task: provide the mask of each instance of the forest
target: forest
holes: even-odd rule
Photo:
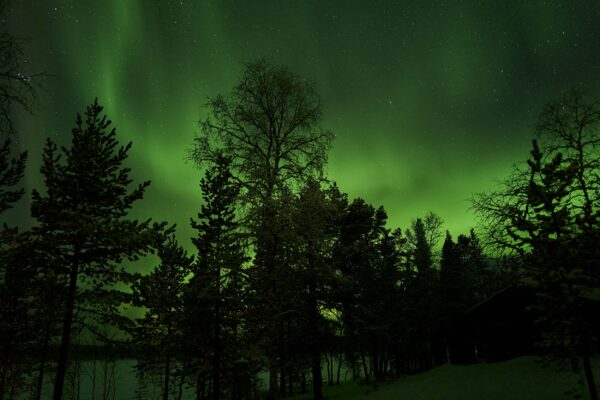
[[[406,227],[390,227],[385,206],[351,197],[326,175],[328,156],[335,134],[322,126],[323,108],[315,86],[289,68],[261,58],[244,63],[243,73],[229,91],[210,97],[205,106],[209,117],[198,122],[199,132],[181,152],[191,167],[204,173],[199,183],[197,212],[190,216],[195,250],[190,254],[176,239],[177,226],[167,221],[133,219],[130,209],[143,199],[151,181],[134,182],[127,160],[138,144],[124,141],[97,98],[74,116],[69,146],[60,146],[49,137],[43,145],[41,171],[43,185],[26,194],[22,186],[29,155],[13,150],[18,128],[10,114],[15,107],[29,111],[37,100],[37,75],[22,73],[20,41],[5,31],[0,38],[0,127],[4,137],[0,152],[0,213],[9,213],[14,206],[30,195],[33,227],[3,225],[0,232],[0,400],[41,399],[51,392],[54,400],[78,398],[78,365],[86,360],[103,372],[103,380],[93,375],[92,398],[115,399],[114,366],[118,360],[134,360],[137,399],[182,399],[190,392],[195,399],[281,399],[303,393],[322,400],[324,386],[340,385],[342,370],[353,381],[375,386],[442,365],[500,361],[523,355],[536,355],[581,374],[586,396],[598,400],[594,363],[599,351],[600,268],[600,103],[578,88],[544,104],[532,135],[532,147],[494,191],[472,194],[471,205],[481,225],[465,233],[445,231],[442,217],[433,212],[418,216]],[[133,272],[131,265],[145,262],[147,273]],[[497,309],[522,310],[525,316],[502,312]]]

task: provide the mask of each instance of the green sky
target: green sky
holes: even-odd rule
[[[18,114],[19,145],[30,152],[26,181],[27,189],[40,187],[39,163],[42,145],[47,136],[66,145],[76,115],[97,96],[117,129],[121,141],[133,141],[129,162],[136,180],[151,179],[153,183],[135,210],[136,216],[177,222],[179,240],[191,248],[189,218],[198,211],[201,199],[198,183],[201,174],[183,159],[198,129],[196,122],[203,117],[206,98],[228,91],[237,81],[244,62],[265,56],[315,83],[324,107],[323,125],[336,135],[329,163],[329,177],[352,197],[361,197],[388,210],[391,227],[406,227],[410,220],[431,210],[439,214],[455,235],[476,224],[468,208],[471,194],[493,188],[494,180],[505,176],[512,164],[527,156],[535,118],[544,103],[570,88],[581,85],[593,94],[600,85],[600,4],[596,1],[400,1],[171,1],[131,0],[93,1],[13,0],[9,15],[11,32],[30,38],[25,47],[29,70],[48,73],[40,96],[41,106],[34,115]],[[7,218],[25,222],[29,205],[25,201]]]

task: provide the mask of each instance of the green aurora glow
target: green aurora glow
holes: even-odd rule
[[[476,223],[468,208],[471,194],[493,188],[494,180],[505,176],[513,163],[527,157],[533,123],[543,104],[572,86],[583,85],[591,92],[598,91],[600,71],[600,6],[597,1],[501,2],[489,1],[399,2],[383,1],[157,1],[127,0],[97,1],[13,0],[9,28],[16,34],[31,38],[25,48],[31,70],[48,72],[41,95],[41,107],[35,115],[18,115],[19,145],[30,152],[26,182],[27,190],[41,186],[39,171],[41,149],[46,136],[66,145],[76,114],[98,96],[122,141],[134,141],[129,160],[136,181],[149,179],[153,183],[135,210],[135,216],[177,223],[179,240],[191,249],[189,218],[198,211],[201,197],[198,185],[201,173],[184,161],[207,97],[226,92],[235,84],[246,61],[265,56],[316,83],[324,108],[323,125],[337,135],[330,156],[329,177],[352,197],[362,197],[376,206],[383,204],[389,213],[391,227],[407,227],[410,220],[431,210],[441,215],[454,235],[466,231]],[[7,216],[23,222],[28,214],[27,200]]]

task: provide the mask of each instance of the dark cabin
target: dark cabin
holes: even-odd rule
[[[534,324],[535,319],[528,307],[534,302],[534,291],[528,286],[514,284],[506,287],[468,310],[464,313],[448,321],[443,329],[446,348],[446,356],[452,364],[468,364],[481,361],[492,362],[505,360],[519,356],[536,354],[534,343],[539,339]]]
[[[490,362],[504,361],[519,356],[541,354],[536,344],[541,339],[539,330],[535,325],[535,315],[531,308],[535,301],[535,291],[533,287],[519,282],[506,287],[445,324],[442,336],[446,345],[446,357],[452,364],[468,364],[481,361]],[[594,329],[600,332],[600,303],[595,295],[582,295],[586,302],[586,313],[590,316],[588,320],[597,325]]]

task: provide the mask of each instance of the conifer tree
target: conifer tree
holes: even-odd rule
[[[21,279],[15,279],[15,275],[22,276],[22,272],[16,271],[19,267],[13,264],[11,260],[18,243],[22,244],[22,237],[15,228],[9,228],[6,224],[0,228],[0,321],[4,321],[0,327],[0,398],[4,393],[6,384],[9,379],[9,373],[12,379],[17,379],[14,375],[18,360],[12,356],[17,346],[17,342],[23,339],[22,333],[29,331],[24,328],[25,322],[18,317],[23,315],[18,305],[23,305],[22,299],[26,296],[25,280]],[[24,194],[24,190],[17,187],[24,174],[27,154],[23,152],[15,158],[11,158],[10,139],[8,137],[0,147],[0,214],[11,208]]]
[[[239,83],[228,95],[215,97],[208,103],[210,115],[201,125],[203,134],[196,138],[190,156],[199,166],[214,162],[220,151],[231,159],[231,171],[242,190],[239,199],[247,212],[245,224],[252,236],[256,256],[254,264],[259,271],[252,283],[261,286],[254,289],[258,293],[267,296],[259,304],[273,306],[254,313],[263,319],[261,325],[273,331],[263,336],[270,338],[269,363],[271,364],[269,397],[276,399],[279,395],[277,380],[275,348],[280,347],[279,338],[283,337],[278,316],[284,305],[270,301],[284,298],[274,293],[284,291],[276,286],[285,281],[274,275],[288,267],[281,264],[288,257],[276,253],[283,251],[281,236],[287,234],[277,227],[288,225],[274,223],[277,215],[284,215],[285,196],[309,176],[321,176],[327,159],[327,154],[333,135],[320,127],[321,105],[313,85],[285,68],[271,64],[265,60],[247,63]]]
[[[200,184],[204,201],[196,220],[192,219],[192,227],[198,231],[198,236],[192,240],[198,250],[198,258],[192,269],[194,274],[189,284],[189,310],[190,322],[194,327],[204,323],[204,329],[210,332],[205,336],[204,345],[197,343],[198,354],[202,354],[202,346],[209,356],[209,365],[211,366],[212,398],[218,400],[224,389],[222,383],[224,376],[231,382],[231,373],[236,356],[240,356],[239,342],[243,327],[243,303],[242,299],[244,284],[242,265],[246,260],[238,225],[235,207],[239,189],[231,173],[231,158],[220,153],[207,170]],[[204,321],[198,320],[204,316]]]
[[[415,240],[412,259],[415,266],[419,274],[425,275],[429,274],[433,265],[432,254],[432,249],[426,235],[425,224],[421,218],[417,218],[413,228],[414,236]]]
[[[586,258],[587,246],[581,247],[580,242],[588,244],[598,239],[587,228],[592,226],[598,229],[598,214],[594,217],[584,209],[580,211],[584,216],[575,214],[571,202],[571,185],[578,180],[578,165],[576,160],[563,159],[562,153],[555,153],[549,161],[545,161],[544,155],[534,139],[531,159],[527,161],[532,175],[527,192],[529,208],[526,213],[514,215],[512,222],[515,228],[511,237],[528,250],[528,259],[527,275],[536,283],[537,300],[536,307],[544,338],[542,345],[548,350],[551,356],[564,356],[581,359],[591,400],[597,400],[598,396],[591,365],[591,359],[593,352],[593,342],[598,340],[597,333],[593,331],[592,322],[585,311],[585,291],[598,285],[595,261]]]
[[[326,324],[321,311],[328,306],[331,307],[331,297],[328,289],[332,287],[335,273],[332,264],[332,251],[336,235],[335,224],[339,211],[334,200],[338,194],[336,185],[324,190],[317,180],[309,179],[301,191],[293,211],[293,220],[295,232],[296,260],[296,278],[299,282],[298,293],[304,293],[300,296],[295,296],[294,300],[301,310],[300,317],[302,321],[301,326],[306,336],[310,360],[313,386],[313,400],[319,400],[323,399],[322,386],[321,360],[323,351],[322,344],[325,336]]]
[[[449,232],[447,230],[445,240],[442,249],[440,265],[440,286],[441,308],[440,312],[445,316],[451,316],[460,312],[463,304],[462,299],[464,288],[462,284],[464,280],[464,271],[459,258],[456,246],[457,246]]]
[[[518,254],[524,261],[515,264],[520,267],[519,273],[536,282],[536,290],[540,295],[539,310],[541,321],[545,321],[546,345],[570,354],[571,358],[579,358],[583,361],[591,398],[597,398],[591,368],[586,367],[596,335],[589,332],[580,307],[587,292],[600,286],[599,215],[598,209],[600,190],[598,171],[600,164],[600,103],[590,100],[580,91],[574,90],[545,106],[537,121],[536,131],[541,143],[535,142],[527,166],[516,168],[509,178],[503,181],[499,190],[474,196],[473,205],[484,225],[486,241],[501,251]]]
[[[32,238],[28,233],[19,232],[18,228],[8,227],[4,224],[0,228],[0,322],[0,398],[3,398],[10,374],[12,390],[18,389],[16,370],[21,370],[27,375],[30,364],[36,360],[38,355],[22,351],[28,348],[37,348],[40,338],[46,336],[46,331],[42,334],[39,325],[25,313],[32,308],[45,311],[40,319],[48,322],[53,314],[50,308],[54,302],[43,303],[40,295],[46,285],[40,285],[40,279],[34,282],[31,264],[26,258],[31,254],[32,246]],[[0,142],[0,210],[0,214],[9,209],[23,196],[24,190],[16,187],[24,175],[27,152],[22,152],[11,157],[12,136],[17,132],[13,112],[17,108],[31,113],[37,104],[37,92],[40,74],[32,74],[27,71],[27,59],[24,55],[22,39],[6,31],[7,1],[0,1],[0,16],[3,21],[0,31]],[[46,364],[41,355],[40,366]],[[14,357],[17,347],[20,354]],[[39,333],[37,338],[32,332]],[[39,398],[39,391],[34,398]],[[49,290],[53,286],[48,284]]]
[[[170,235],[158,248],[160,263],[149,275],[141,276],[135,283],[133,287],[134,304],[146,308],[144,319],[139,319],[135,337],[138,346],[144,352],[140,354],[141,362],[137,367],[141,370],[151,370],[155,365],[155,359],[162,367],[163,381],[163,400],[168,400],[172,373],[172,365],[182,353],[181,346],[185,279],[189,272],[194,257],[188,257],[185,251],[178,244],[174,237]]]
[[[41,169],[45,188],[43,192],[33,191],[31,213],[39,224],[32,231],[41,238],[42,250],[52,255],[56,261],[51,265],[60,281],[66,282],[64,314],[53,399],[60,400],[62,396],[75,311],[80,301],[79,292],[84,288],[88,298],[94,301],[120,297],[118,292],[112,288],[119,282],[128,281],[129,275],[118,264],[125,258],[135,260],[152,249],[157,233],[164,231],[164,224],[152,224],[150,220],[140,222],[127,218],[127,213],[135,201],[141,199],[150,182],[145,182],[130,190],[129,169],[123,165],[132,143],[119,147],[115,129],[109,128],[111,122],[102,113],[102,108],[96,101],[86,109],[85,119],[77,115],[70,148],[62,147],[59,152],[57,145],[49,138],[45,144]],[[117,301],[107,304],[108,311],[105,315],[114,322],[119,318]]]
[[[10,149],[11,141],[8,137],[0,148],[0,214],[9,209],[23,196],[25,190],[15,188],[22,178],[24,174],[27,156],[26,152],[21,153],[15,158],[10,158]]]
[[[438,293],[435,289],[438,285],[438,275],[433,263],[433,253],[431,235],[423,219],[417,218],[412,225],[412,229],[407,232],[407,236],[412,239],[412,245],[408,250],[408,256],[409,270],[406,290],[410,306],[408,310],[408,316],[414,325],[413,338],[420,353],[418,357],[421,368],[428,368],[432,366],[433,360],[433,339],[432,324],[436,316],[436,306],[439,302]]]
[[[370,383],[371,373],[377,381],[385,379],[388,369],[391,354],[396,352],[393,345],[398,338],[400,307],[406,304],[400,301],[401,292],[400,255],[398,243],[402,240],[386,228],[387,215],[383,207],[375,209],[361,199],[355,199],[343,212],[339,222],[339,237],[334,248],[334,259],[339,269],[340,277],[337,292],[339,307],[342,313],[344,336],[350,346],[346,349],[347,358],[352,364],[354,355],[358,354],[366,383]]]

